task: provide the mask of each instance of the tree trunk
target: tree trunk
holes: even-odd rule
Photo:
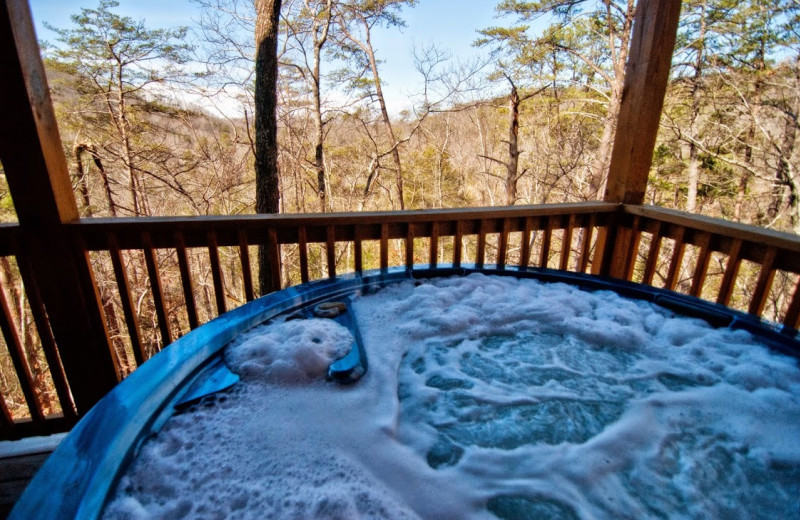
[[[509,77],[508,79],[511,84],[511,91],[509,97],[509,121],[508,160],[506,164],[507,170],[505,186],[506,192],[506,205],[514,205],[517,197],[518,163],[520,153],[518,147],[519,119],[519,107],[520,101],[516,87]]]
[[[322,116],[321,97],[321,51],[326,42],[331,20],[330,0],[329,0],[326,7],[327,11],[326,17],[321,28],[321,33],[318,32],[316,21],[313,28],[314,34],[314,56],[312,80],[313,81],[314,117],[316,142],[315,149],[315,168],[317,173],[318,193],[321,202],[322,212],[330,210],[324,162],[324,124]]]
[[[76,162],[77,174],[77,179],[78,183],[77,187],[81,200],[84,205],[86,216],[91,217],[92,213],[91,203],[89,195],[89,189],[87,175],[83,165],[81,153],[86,150],[88,145],[80,143],[76,143],[73,148],[73,155]]]
[[[763,92],[765,86],[762,75],[765,66],[763,53],[758,55],[754,65],[756,77],[753,88],[753,94],[750,102],[751,110],[751,118],[745,143],[744,158],[745,164],[750,168],[753,164],[753,149],[752,144],[755,140],[756,130],[756,122],[759,118]],[[734,219],[741,222],[743,205],[750,180],[752,176],[752,172],[746,169],[742,173],[738,187],[734,208]],[[760,225],[764,215],[759,212],[756,216],[753,223]]]
[[[281,0],[256,0],[257,19],[255,32],[256,54],[255,103],[256,107],[255,120],[256,213],[277,213],[279,209],[280,194],[277,161],[278,157],[277,134],[277,96],[276,87],[278,71],[277,46]],[[271,266],[267,249],[264,245],[259,250],[259,275],[261,295],[279,289],[271,286],[270,271],[280,266]]]
[[[605,191],[605,185],[607,181],[608,172],[620,108],[622,89],[624,82],[624,74],[617,77],[611,88],[611,95],[600,141],[590,172],[587,200],[596,200],[602,198]]]
[[[130,139],[130,132],[124,93],[124,86],[122,82],[122,64],[119,65],[117,92],[117,117],[118,121],[117,126],[120,136],[121,143],[123,147],[123,161],[129,177],[129,188],[134,216],[139,216],[143,214],[139,200],[136,175],[133,163],[133,156]]]
[[[707,4],[705,0],[701,6],[699,31],[697,41],[697,53],[694,64],[694,74],[692,80],[692,108],[689,132],[693,139],[697,137],[696,122],[701,110],[701,85],[703,77],[703,71],[706,29],[706,14]],[[687,175],[687,191],[686,212],[694,212],[696,208],[699,181],[700,161],[697,146],[694,142],[689,142],[689,163]]]
[[[800,212],[800,201],[798,200],[797,183],[793,175],[791,161],[795,153],[798,124],[798,116],[800,116],[800,79],[800,53],[794,61],[794,92],[790,95],[790,99],[785,108],[783,140],[778,150],[779,158],[775,173],[775,180],[770,207],[770,217],[774,218],[782,208],[784,198],[783,194],[785,186],[789,188],[789,194],[790,222],[796,233],[800,226],[800,220],[798,216]]]
[[[367,27],[367,38],[366,42],[368,51],[367,52],[372,73],[376,92],[376,96],[378,100],[384,124],[392,145],[392,156],[396,173],[396,184],[399,202],[401,211],[405,209],[404,200],[404,191],[402,166],[396,139],[386,105],[382,90],[381,83],[376,60],[369,36],[369,30]]]

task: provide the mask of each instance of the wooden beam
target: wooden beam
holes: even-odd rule
[[[619,116],[604,200],[609,202],[639,204],[643,202],[664,100],[675,42],[681,5],[681,0],[639,0],[634,22],[632,39],[626,71]]]
[[[36,278],[79,414],[83,414],[117,383],[115,367],[110,351],[105,322],[99,302],[87,252],[76,245],[64,224],[77,220],[78,213],[47,84],[27,0],[5,0],[0,10],[0,69],[4,72],[0,85],[0,155],[22,231],[21,246]]]

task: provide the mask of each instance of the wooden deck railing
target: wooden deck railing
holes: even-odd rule
[[[399,266],[414,270],[415,266],[467,265],[528,269],[545,268],[607,275],[681,292],[740,309],[795,330],[800,320],[800,237],[647,206],[626,206],[607,203],[590,203],[519,207],[345,214],[114,219],[85,219],[65,226],[78,253],[90,255],[95,287],[90,287],[105,315],[108,339],[119,380],[173,340],[220,314],[255,298],[259,291],[255,267],[258,246],[266,246],[271,261],[270,290],[338,274]],[[18,226],[0,226],[0,282],[0,326],[8,355],[0,383],[0,439],[66,430],[78,419],[68,383],[38,290],[36,280],[20,246],[26,239]]]

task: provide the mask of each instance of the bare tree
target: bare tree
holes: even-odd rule
[[[337,7],[337,21],[346,41],[339,42],[348,48],[347,42],[351,43],[350,50],[360,54],[360,58],[365,59],[371,72],[374,97],[378,103],[384,127],[390,142],[390,151],[394,165],[398,202],[401,209],[405,209],[402,166],[399,149],[399,143],[388,111],[383,92],[377,59],[372,41],[372,32],[375,27],[382,24],[393,26],[401,26],[405,24],[399,17],[398,12],[405,5],[414,5],[416,0],[353,0],[345,2],[340,2]]]

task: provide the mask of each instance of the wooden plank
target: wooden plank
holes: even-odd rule
[[[785,326],[796,330],[800,324],[800,277],[795,287],[789,308],[782,321]]]
[[[166,308],[163,296],[163,291],[154,248],[153,249],[149,233],[145,232],[141,234],[144,246],[143,251],[151,288],[152,295],[162,342],[162,348],[171,343],[172,339],[171,333],[166,312]]]
[[[552,235],[552,228],[553,224],[552,219],[549,217],[545,219],[544,234],[540,253],[539,264],[539,268],[547,268],[548,264]]]
[[[456,220],[456,229],[454,239],[453,264],[454,267],[459,268],[462,262],[463,244],[463,225],[461,220]]]
[[[261,214],[229,216],[102,218],[87,219],[70,225],[71,231],[84,237],[89,248],[93,250],[104,250],[106,233],[118,233],[121,248],[141,249],[140,231],[150,231],[155,248],[174,248],[174,231],[183,231],[188,247],[206,247],[206,232],[212,228],[216,233],[220,247],[238,245],[238,231],[245,228],[251,245],[262,245],[266,243],[266,234],[262,231],[271,226],[275,226],[279,244],[297,244],[297,227],[306,225],[308,242],[325,242],[325,227],[330,224],[337,226],[337,240],[352,240],[352,228],[357,224],[363,226],[362,240],[379,240],[382,222],[388,225],[390,239],[405,239],[408,222],[414,223],[417,231],[426,229],[430,222],[440,222],[440,237],[455,234],[455,229],[449,223],[462,220],[462,232],[466,234],[477,233],[480,220],[485,217],[493,223],[508,217],[512,223],[511,231],[522,231],[525,218],[567,214],[586,215],[596,212],[598,226],[605,225],[611,216],[620,211],[620,205],[601,203],[583,203],[493,208],[482,208],[366,213],[311,215],[275,215]]]
[[[194,285],[185,244],[185,240],[181,232],[176,232],[175,236],[176,246],[176,250],[185,305],[191,330],[199,327],[199,322],[196,303],[193,291]]]
[[[530,264],[531,248],[531,236],[533,228],[533,217],[526,217],[521,239],[520,270],[526,270]]]
[[[0,459],[0,518],[5,518],[14,504],[20,497],[30,481],[38,470],[44,463],[51,453],[47,452],[4,457]]]
[[[439,226],[437,222],[431,222],[431,227],[429,265],[432,268],[436,268],[438,265],[438,248]]]
[[[576,221],[576,216],[573,214],[569,216],[568,224],[564,231],[562,245],[560,263],[560,269],[567,272],[571,251],[572,240]]]
[[[412,270],[414,265],[414,240],[415,236],[412,222],[407,225],[407,230],[405,240],[405,266],[407,270]]]
[[[596,223],[596,218],[593,213],[589,218],[588,222],[583,232],[580,257],[578,264],[578,272],[585,273],[588,267],[589,260],[590,260],[592,240]]]
[[[642,283],[646,285],[652,285],[653,279],[656,269],[661,245],[663,238],[661,226],[662,226],[662,222],[658,221],[656,223],[656,229],[652,236],[644,271]]]
[[[662,111],[675,43],[682,0],[639,0],[636,10],[628,60],[625,71],[625,79],[616,132],[609,168],[609,174],[604,201],[639,204],[643,202]]]
[[[623,250],[618,253],[624,256],[625,260],[624,265],[623,279],[630,281],[633,277],[633,274],[638,257],[638,253],[641,240],[640,224],[641,225],[640,217],[634,217],[631,229],[628,231],[629,235],[629,243],[625,245]]]
[[[730,301],[740,265],[742,260],[740,254],[742,246],[742,240],[738,239],[734,239],[731,248],[726,266],[725,272],[720,287],[717,299],[717,303],[727,306]]]
[[[245,230],[239,229],[239,249],[243,280],[243,284],[246,301],[252,301],[254,298],[254,292],[249,254],[249,245],[247,239],[247,234]]]
[[[591,275],[610,276],[613,261],[614,245],[616,241],[617,228],[619,225],[619,215],[615,215],[606,225],[598,227],[597,238],[595,242],[595,247],[591,262]]]
[[[363,273],[363,250],[361,234],[361,225],[354,225],[354,263],[355,271],[358,275]]]
[[[778,249],[800,254],[800,236],[791,233],[787,233],[700,215],[691,214],[659,207],[642,205],[623,205],[623,211],[628,214],[637,215],[654,220],[708,233],[737,239],[743,242],[749,242],[764,246],[774,247]]]
[[[673,253],[665,285],[668,290],[674,290],[677,283],[677,279],[684,254],[686,245],[683,239],[685,232],[685,228],[679,228],[675,240]]]
[[[711,237],[708,233],[701,235],[700,243],[698,244],[700,251],[695,268],[690,295],[696,297],[701,297],[703,286],[704,286],[711,253],[710,244]]]
[[[382,222],[380,229],[380,267],[381,271],[388,271],[388,239],[389,235],[388,228],[388,223]],[[409,248],[408,244],[406,247]]]
[[[269,292],[273,292],[281,289],[281,266],[279,245],[277,239],[277,230],[273,227],[269,227],[267,230],[267,253],[269,264],[271,268],[269,274],[270,287],[268,289]]]
[[[759,276],[748,310],[749,313],[756,316],[760,316],[766,304],[775,274],[774,263],[777,252],[776,248],[768,248],[764,255]]]
[[[475,264],[478,269],[483,268],[485,259],[486,233],[486,219],[481,219],[479,224],[479,228],[476,255]]]
[[[9,308],[4,290],[0,287],[0,329],[4,337],[8,353],[12,361],[28,409],[33,422],[42,427],[45,419],[35,392],[35,385],[26,354],[22,345]]]
[[[0,61],[3,65],[3,79],[0,83],[0,121],[7,123],[0,126],[0,156],[23,235],[29,234],[21,244],[35,275],[78,412],[82,414],[117,384],[117,373],[98,293],[86,252],[75,246],[70,233],[65,231],[64,224],[78,220],[78,213],[60,137],[27,0],[6,0],[0,7]]]
[[[298,229],[298,241],[300,261],[301,282],[306,284],[309,280],[308,249],[307,246],[306,227],[301,225]],[[357,251],[357,254],[360,254],[360,247]],[[357,257],[358,262],[359,257]]]
[[[50,326],[43,301],[35,277],[29,264],[19,249],[19,245],[15,239],[14,247],[17,255],[17,263],[33,317],[49,369],[53,383],[64,417],[73,425],[77,420],[77,416],[69,387]]]
[[[327,262],[328,278],[334,278],[337,276],[336,265],[335,232],[335,227],[329,224],[326,228],[326,252]]]
[[[210,266],[215,293],[215,299],[218,315],[224,314],[227,310],[225,295],[224,280],[219,255],[216,233],[211,229],[207,234],[207,249],[209,254]]]
[[[506,260],[511,223],[509,219],[503,219],[502,230],[500,234],[498,246],[497,261],[497,265],[498,269],[504,269],[506,265]]]
[[[107,238],[108,246],[123,311],[133,351],[137,366],[142,364],[146,360],[146,356],[142,342],[140,328],[131,290],[121,251],[118,245],[115,234],[110,234]]]

